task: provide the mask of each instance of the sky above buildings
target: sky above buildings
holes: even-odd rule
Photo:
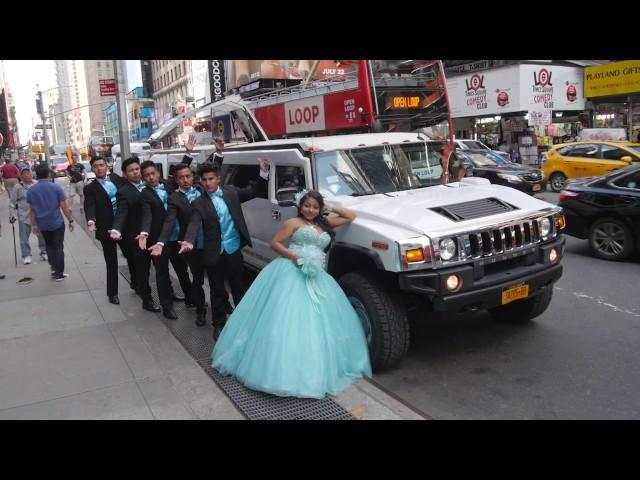
[[[3,60],[5,82],[8,84],[14,98],[20,141],[23,145],[27,143],[33,131],[32,125],[41,123],[36,111],[35,99],[38,89],[43,91],[55,87],[56,83],[54,60]],[[139,60],[127,60],[127,91],[142,85],[141,73]]]

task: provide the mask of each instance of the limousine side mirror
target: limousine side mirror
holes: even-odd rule
[[[294,197],[297,192],[298,194],[298,189],[294,187],[288,187],[286,188],[282,188],[277,190],[276,195],[276,199],[279,206],[284,207],[288,207],[295,206],[295,199]]]
[[[633,162],[633,158],[630,156],[625,156],[621,157],[621,160],[627,163],[631,164]]]

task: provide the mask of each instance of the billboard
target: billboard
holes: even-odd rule
[[[208,60],[208,72],[209,94],[208,101],[219,101],[228,89],[226,84],[225,67],[225,60]]]
[[[524,111],[565,110],[584,110],[584,97],[582,71],[580,67],[525,65],[515,65],[492,70],[447,78],[447,88],[453,117],[472,117]]]
[[[229,84],[228,89],[237,88],[259,79],[297,79],[304,80],[308,75],[316,60],[229,60],[227,63]],[[346,73],[355,69],[353,61],[320,60],[311,80],[321,80],[330,77],[334,77],[338,79]]]
[[[193,91],[194,100],[196,108],[209,102],[208,98],[210,95],[208,89],[209,88],[208,81],[208,73],[207,68],[208,64],[207,60],[191,60],[191,68]]]
[[[584,69],[585,91],[585,97],[590,98],[604,96],[610,96],[640,92],[640,60],[627,60],[629,61],[615,62],[603,65],[588,67]]]

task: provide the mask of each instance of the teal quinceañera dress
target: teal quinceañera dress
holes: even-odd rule
[[[289,249],[301,257],[297,267],[292,260],[280,257],[274,260],[262,270],[229,319],[213,349],[211,365],[224,375],[232,375],[249,388],[281,396],[292,396],[310,398],[323,398],[326,394],[335,395],[360,377],[372,376],[366,339],[359,318],[337,282],[324,269],[325,255],[323,251],[330,242],[330,235],[311,226],[304,226],[295,231],[291,239]]]

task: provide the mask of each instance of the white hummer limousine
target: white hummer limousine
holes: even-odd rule
[[[426,319],[432,311],[462,312],[486,309],[497,319],[515,323],[526,322],[543,313],[551,301],[554,284],[562,274],[563,237],[564,219],[560,208],[508,187],[490,184],[486,179],[471,178],[442,185],[442,143],[411,133],[383,133],[274,140],[234,146],[226,149],[222,169],[222,182],[243,187],[258,176],[258,158],[267,158],[271,163],[268,198],[255,198],[242,205],[254,247],[243,250],[246,265],[259,270],[277,255],[270,249],[270,241],[285,221],[298,213],[292,197],[302,189],[317,189],[329,204],[344,206],[356,212],[358,218],[351,224],[337,229],[337,236],[327,255],[327,270],[341,285],[361,320],[369,342],[372,365],[377,371],[393,366],[403,359],[409,347],[408,311]]]

